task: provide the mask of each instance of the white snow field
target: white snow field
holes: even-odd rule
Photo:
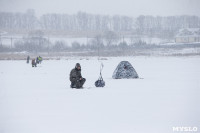
[[[96,88],[93,83],[98,79],[100,63],[97,59],[93,58],[86,60],[73,59],[65,60],[45,60],[36,68],[32,68],[30,64],[26,64],[26,61],[0,61],[0,133],[169,133],[173,132],[173,127],[197,127],[199,133],[200,129],[200,74],[200,59],[197,55],[196,57],[128,57],[110,58],[102,61],[104,64],[103,75],[106,85],[104,88]],[[112,79],[112,74],[118,64],[121,60],[128,60],[133,66],[142,79]],[[85,84],[85,89],[70,89],[69,74],[71,70],[78,61],[82,67],[82,74],[87,80]]]

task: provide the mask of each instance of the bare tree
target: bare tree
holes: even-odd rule
[[[108,47],[112,45],[113,43],[117,43],[119,39],[119,37],[115,32],[111,31],[106,31],[104,34],[104,39]]]

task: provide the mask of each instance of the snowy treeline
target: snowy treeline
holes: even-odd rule
[[[34,10],[29,9],[26,13],[0,12],[0,29],[5,30],[34,30],[38,29],[42,30],[59,31],[83,31],[87,32],[92,31],[96,32],[101,31],[127,32],[142,35],[154,36],[166,38],[169,37],[173,37],[178,30],[182,28],[200,28],[200,17],[196,16],[185,16],[187,15],[179,16],[170,16],[166,17],[156,16],[144,16],[142,15],[135,18],[126,16],[114,15],[115,16],[103,15],[91,14],[83,12],[79,12],[76,14],[68,15],[70,14],[45,14],[39,17],[36,17]]]
[[[142,55],[152,55],[156,54],[165,55],[169,54],[174,55],[180,54],[183,55],[199,55],[200,43],[171,45],[164,45],[148,44],[145,42],[139,39],[133,40],[133,42],[132,43],[128,43],[124,40],[117,43],[118,37],[117,35],[110,31],[104,36],[99,35],[93,38],[89,39],[87,44],[82,44],[76,41],[72,42],[71,46],[69,45],[64,41],[57,41],[53,44],[48,38],[44,36],[44,32],[43,32],[39,30],[37,31],[31,32],[26,36],[22,38],[24,39],[19,39],[14,42],[14,47],[8,47],[1,45],[0,46],[0,53],[8,52],[37,53],[35,54],[42,53],[47,53],[50,55],[55,55],[78,56],[119,56]],[[184,50],[190,50],[185,52],[184,54]]]

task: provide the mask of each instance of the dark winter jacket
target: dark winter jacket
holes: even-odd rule
[[[35,59],[32,59],[32,65],[35,65]]]
[[[70,75],[70,81],[72,82],[76,82],[74,81],[80,80],[81,77],[82,79],[81,70],[82,69],[78,70],[77,68],[75,68],[71,70]]]

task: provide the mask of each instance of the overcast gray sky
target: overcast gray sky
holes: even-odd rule
[[[158,15],[162,16],[179,15],[195,15],[200,16],[200,0],[0,0],[0,11],[20,12],[24,12],[28,9],[35,9],[36,15],[39,15],[47,13],[64,13],[73,14],[79,12],[77,11],[82,11],[90,13],[98,14],[113,15],[118,14],[122,15],[126,15],[135,17],[139,15],[152,15],[156,16]]]

